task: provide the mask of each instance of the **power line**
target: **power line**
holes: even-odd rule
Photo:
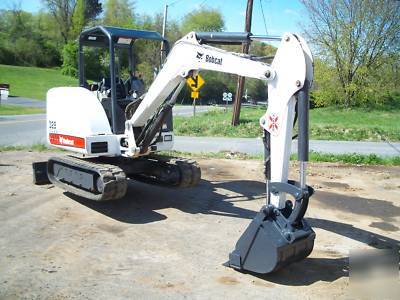
[[[171,6],[177,3],[178,2],[183,1],[181,0],[176,0],[169,3],[166,3],[166,5]]]
[[[207,3],[207,0],[204,0],[199,6],[199,7],[203,6],[206,1]]]
[[[263,19],[265,29],[266,33],[266,35],[268,35],[267,24],[266,26],[266,21],[264,13],[263,5],[262,4],[262,0],[259,0],[261,8],[261,11]]]

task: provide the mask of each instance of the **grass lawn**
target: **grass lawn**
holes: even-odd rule
[[[32,114],[43,113],[46,111],[45,110],[41,108],[27,107],[16,105],[0,104],[0,115],[13,115]]]
[[[309,160],[312,162],[328,162],[352,164],[361,165],[379,165],[400,166],[400,156],[386,157],[381,157],[374,154],[365,155],[361,154],[334,154],[314,152],[310,152]],[[264,159],[263,155],[250,155],[242,153],[236,152],[228,152],[224,151],[218,152],[198,153],[194,153],[177,151],[165,151],[160,153],[162,154],[172,156],[192,157],[194,158],[198,157],[203,158],[212,158],[231,159],[246,160],[250,159],[255,160],[262,160]],[[296,161],[298,156],[293,154],[290,158],[290,160]]]
[[[367,155],[355,154],[343,154],[339,155],[314,152],[310,152],[310,156],[309,158],[311,162],[330,162],[363,165],[377,165],[400,166],[400,156],[388,157],[380,157],[374,154]],[[222,152],[195,153],[176,151],[161,151],[159,154],[170,156],[174,156],[196,158],[217,158],[226,159],[249,160],[249,159],[256,160],[264,160],[263,155],[249,155],[244,153],[220,151]],[[25,150],[38,152],[47,151],[54,151],[69,152],[62,149],[51,147],[45,144],[35,144],[30,146],[0,146],[0,152],[19,151]],[[291,155],[291,160],[297,160],[297,155]]]
[[[62,75],[59,69],[48,69],[32,67],[25,67],[4,65],[0,65],[0,83],[6,83],[10,84],[10,95],[14,96],[18,96],[41,100],[45,100],[45,97],[48,90],[53,87],[66,86],[77,86],[78,80],[74,78]]]
[[[385,111],[356,109],[347,110],[336,108],[319,108],[310,111],[310,131],[311,139],[330,140],[382,141],[381,135],[392,141],[400,141],[400,110]],[[257,137],[261,136],[261,130],[258,121],[261,116],[265,113],[265,109],[257,108],[242,107],[240,125],[235,127],[230,126],[232,111],[214,110],[206,113],[198,114],[194,117],[174,117],[174,131],[175,135],[206,136],[245,137]]]

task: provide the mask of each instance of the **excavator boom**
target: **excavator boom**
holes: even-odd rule
[[[311,53],[305,41],[299,36],[287,33],[283,36],[273,61],[271,65],[253,59],[247,55],[230,52],[203,43],[204,33],[191,32],[177,42],[172,49],[158,75],[150,87],[146,95],[131,118],[126,123],[127,129],[125,133],[129,136],[133,131],[128,129],[145,126],[146,124],[170,95],[172,96],[169,102],[172,106],[186,79],[198,71],[207,70],[232,74],[263,80],[268,84],[268,110],[260,119],[260,124],[271,136],[271,151],[270,156],[272,181],[287,182],[289,162],[296,102],[296,93],[306,85],[310,88],[313,78],[313,66]],[[251,42],[252,35],[223,33],[223,41],[218,33],[208,34],[207,42],[219,41]],[[134,155],[138,153],[145,153],[147,149],[140,149],[140,142],[131,135],[127,140],[133,142],[128,147],[127,155]],[[284,193],[278,195],[271,195],[272,204],[283,209],[286,200]],[[157,127],[156,133],[160,130]]]

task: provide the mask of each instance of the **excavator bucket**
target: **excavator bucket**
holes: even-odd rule
[[[290,200],[284,209],[280,210],[271,205],[267,205],[262,207],[238,241],[234,250],[229,254],[229,266],[236,269],[264,274],[276,271],[285,266],[291,263],[299,261],[307,257],[312,251],[315,237],[315,233],[305,220],[300,215],[305,211],[304,207],[308,201],[309,193],[305,192],[296,199],[295,208],[291,209]],[[312,194],[312,188],[309,189]],[[296,206],[303,206],[302,208]]]
[[[298,157],[300,168],[300,183],[290,180],[286,182],[270,182],[270,155],[270,141],[268,131],[264,135],[265,156],[268,204],[262,207],[238,241],[234,250],[229,255],[229,266],[236,269],[259,273],[269,273],[277,270],[291,263],[299,261],[307,257],[313,249],[315,233],[304,218],[308,205],[309,199],[315,190],[305,184],[305,163],[308,159],[308,112],[309,108],[308,81],[298,94],[298,101],[297,105],[298,115]],[[269,200],[270,194],[277,197],[281,194],[290,195],[294,200],[294,206],[292,201],[287,200],[283,208],[279,208],[271,204]]]

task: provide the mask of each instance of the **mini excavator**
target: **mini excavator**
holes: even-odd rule
[[[313,63],[311,51],[303,38],[297,34],[285,33],[282,38],[254,35],[250,33],[204,32],[191,32],[176,42],[170,52],[168,41],[156,32],[101,26],[97,26],[81,32],[79,39],[79,87],[59,87],[50,89],[47,94],[47,138],[49,145],[76,153],[62,157],[51,157],[47,161],[33,163],[34,183],[39,184],[51,183],[73,194],[96,201],[109,201],[121,198],[127,193],[127,180],[138,180],[151,184],[182,188],[195,186],[201,178],[200,168],[195,161],[181,158],[162,156],[156,152],[173,149],[172,109],[187,78],[196,75],[201,70],[209,70],[258,79],[268,83],[268,106],[265,114],[260,118],[265,152],[266,202],[239,239],[229,257],[228,266],[238,270],[259,273],[270,273],[308,256],[313,249],[315,234],[304,217],[313,189],[306,185],[306,163],[308,159],[308,128],[309,92],[313,79]],[[138,40],[150,40],[161,43],[166,58],[146,93],[138,90],[137,78],[134,74],[135,65],[133,49]],[[109,58],[109,77],[90,84],[86,81],[84,63],[84,47],[99,47],[107,50]],[[261,58],[245,54],[231,52],[215,47],[215,44],[239,45],[256,41],[272,41],[280,42],[271,64]],[[298,125],[298,141],[299,181],[288,180],[288,173],[293,131],[296,121]],[[122,50],[128,53],[129,78],[123,82],[120,72],[120,58],[116,61]]]

